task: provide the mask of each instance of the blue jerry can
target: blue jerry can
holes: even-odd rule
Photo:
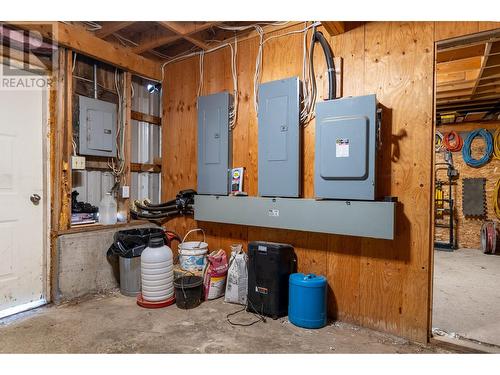
[[[305,275],[301,273],[295,273],[290,275],[289,282],[289,295],[288,318],[290,322],[297,326],[305,328],[321,328],[325,326],[327,322],[326,299],[327,301],[326,288],[327,282],[325,277],[320,275],[310,274]]]

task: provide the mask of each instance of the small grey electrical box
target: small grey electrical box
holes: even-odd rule
[[[229,114],[232,103],[232,96],[227,92],[198,97],[198,163],[197,190],[198,194],[228,195],[229,191],[229,170],[231,167],[231,140],[229,128]]]
[[[300,110],[299,93],[299,80],[296,76],[292,78],[268,82],[260,85],[259,90],[258,135],[258,190],[260,196],[281,197],[298,197],[300,193],[300,135],[299,114]]]
[[[363,96],[351,97],[326,101],[317,103],[316,112],[315,190],[315,198],[361,200],[375,200],[376,181],[375,177],[377,132],[378,127],[376,95]]]
[[[116,157],[116,139],[117,117],[117,105],[112,103],[90,98],[83,96],[79,96],[79,155],[86,155]]]

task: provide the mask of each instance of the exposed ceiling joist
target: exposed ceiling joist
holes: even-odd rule
[[[95,36],[99,37],[100,38],[104,38],[121,30],[134,23],[134,21],[125,21],[121,22],[107,22],[103,24],[101,29],[95,32]]]
[[[159,24],[169,30],[181,36],[189,36],[193,34],[210,28],[220,23],[221,22],[206,22],[201,24],[196,22],[187,22],[165,21],[160,21]]]
[[[454,108],[467,103],[467,108],[475,108],[486,100],[500,100],[500,55],[496,55],[500,50],[500,41],[497,34],[493,37],[489,36],[481,40],[475,38],[471,44],[469,39],[462,45],[458,43],[445,49],[438,48],[436,61],[437,79],[436,102],[440,111],[446,108]]]
[[[197,46],[203,49],[207,49],[208,45],[202,41],[192,37],[192,34],[205,30],[219,23],[220,22],[208,22],[201,24],[197,22],[185,22],[163,21],[156,22],[165,29],[174,34],[174,35],[162,36],[151,39],[138,42],[138,45],[131,50],[135,53],[140,54],[162,46],[170,44],[179,40],[184,39]]]
[[[132,47],[132,51],[137,54],[140,54],[158,47],[169,44],[180,39],[181,39],[181,37],[177,35],[170,35],[168,36],[163,36],[149,40],[150,41],[142,41],[137,44],[139,45],[133,48]]]
[[[78,26],[60,22],[9,22],[12,26],[24,29],[38,31],[45,38],[54,41],[63,46],[96,59],[130,72],[139,75],[155,80],[161,80],[161,68],[159,64],[142,56],[136,54],[128,48],[115,45],[97,37],[92,33]]]
[[[210,46],[207,44],[201,41],[190,36],[186,36],[183,36],[183,38],[196,46],[204,50],[206,50],[210,49]]]
[[[346,31],[345,22],[341,21],[321,21],[321,23],[330,36],[333,36],[341,34],[345,32]]]
[[[160,21],[159,24],[163,27],[170,31],[174,32],[180,38],[184,39],[198,47],[204,50],[209,49],[209,45],[202,41],[193,37],[192,35],[198,32],[203,31],[212,27],[218,24],[220,22],[208,22],[201,24],[194,22],[190,22]]]
[[[479,78],[481,78],[488,60],[490,51],[491,51],[492,45],[492,43],[486,43],[486,45],[483,60],[482,58],[481,68],[480,66]],[[475,84],[474,89],[473,87],[472,91],[473,96],[476,92],[480,79],[478,79]]]

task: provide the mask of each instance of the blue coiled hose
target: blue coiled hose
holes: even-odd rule
[[[490,159],[493,152],[493,137],[487,130],[483,129],[477,129],[469,133],[463,144],[462,153],[463,159],[467,165],[477,168],[482,166],[487,163]],[[474,139],[479,136],[485,140],[486,145],[486,149],[484,155],[479,159],[474,159],[471,154],[471,146]]]

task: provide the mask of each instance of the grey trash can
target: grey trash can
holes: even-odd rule
[[[139,257],[127,258],[119,256],[119,260],[120,282],[120,291],[122,295],[136,297],[141,291],[141,258]]]
[[[157,237],[161,237],[166,241],[166,236],[165,231],[161,228],[141,228],[135,229],[119,231],[115,233],[114,242],[108,250],[107,255],[110,264],[112,258],[118,258],[120,291],[123,295],[135,297],[141,292],[141,260],[140,256],[151,238]]]

